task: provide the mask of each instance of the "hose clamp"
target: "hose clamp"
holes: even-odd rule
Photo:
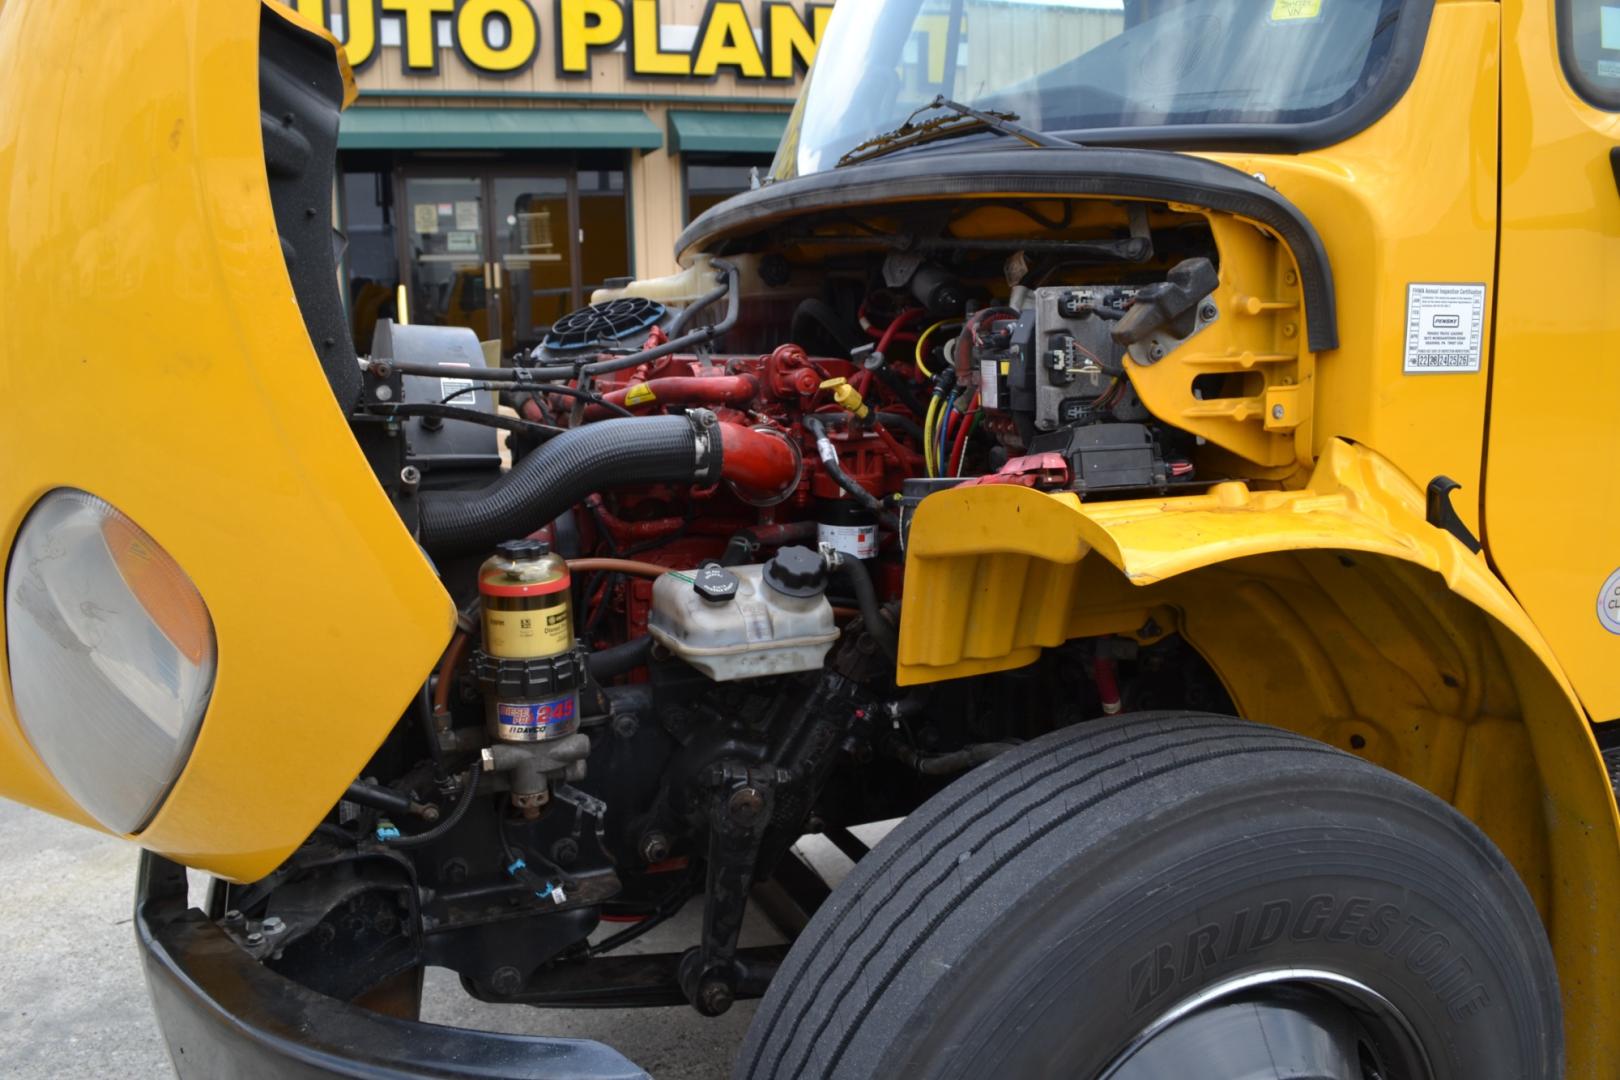
[[[722,450],[718,419],[713,411],[705,409],[690,409],[685,414],[693,431],[695,460],[694,481],[708,483],[718,480],[721,474]]]

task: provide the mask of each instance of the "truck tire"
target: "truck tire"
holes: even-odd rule
[[[1373,1080],[1520,1080],[1562,1077],[1562,1036],[1556,971],[1537,910],[1505,857],[1475,826],[1443,802],[1395,775],[1311,739],[1227,717],[1184,713],[1143,713],[1079,725],[1032,741],[967,774],[921,807],[855,867],[797,940],[756,1014],[733,1074],[738,1078],[1102,1077],[1111,1080],[1302,1076]]]

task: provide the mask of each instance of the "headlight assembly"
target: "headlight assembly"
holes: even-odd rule
[[[122,833],[137,832],[151,819],[188,759],[212,690],[217,663],[213,625],[199,592],[179,566],[148,534],[110,504],[81,490],[59,489],[44,496],[23,523],[8,565],[5,602],[7,649],[13,695],[20,724],[36,752],[70,795],[106,828]]]

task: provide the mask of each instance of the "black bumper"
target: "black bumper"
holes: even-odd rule
[[[383,1016],[316,993],[260,965],[198,911],[188,910],[184,869],[147,852],[141,859],[134,920],[153,1005],[179,1077],[284,1080],[288,1078],[511,1078],[525,1080],[648,1080],[649,1075],[607,1045],[591,1041],[494,1034],[407,1021]]]

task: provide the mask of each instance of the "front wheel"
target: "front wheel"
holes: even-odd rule
[[[1382,769],[1298,735],[1225,717],[1158,712],[1089,723],[1037,739],[963,777],[919,809],[858,865],[802,933],[761,1005],[735,1068],[737,1078],[965,1077],[1208,1078],[1316,1077],[1331,1080],[1520,1080],[1562,1076],[1560,1010],[1555,969],[1537,911],[1505,858],[1473,824],[1438,799]]]

